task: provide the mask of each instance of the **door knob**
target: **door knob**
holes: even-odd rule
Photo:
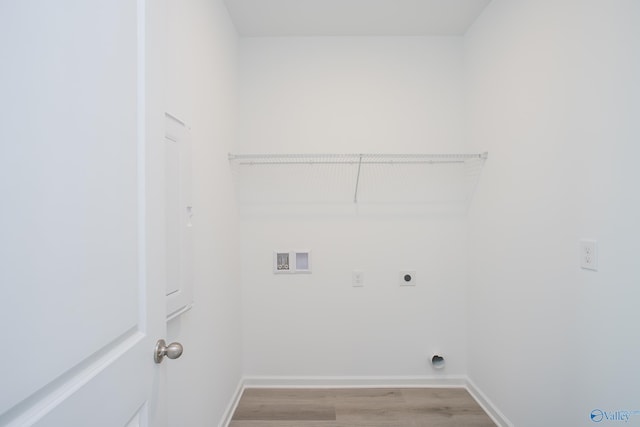
[[[171,359],[177,359],[182,355],[183,351],[183,347],[180,343],[176,342],[172,343],[167,346],[165,340],[161,339],[157,341],[154,351],[154,361],[158,364],[162,362],[165,356]]]

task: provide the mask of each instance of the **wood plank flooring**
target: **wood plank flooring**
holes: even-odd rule
[[[228,427],[406,427],[496,427],[491,420],[465,389],[453,388],[361,389],[268,389],[248,388],[244,392]]]

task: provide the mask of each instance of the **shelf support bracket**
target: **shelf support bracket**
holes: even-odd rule
[[[357,200],[358,195],[358,191],[360,174],[363,154],[360,154],[359,157],[358,168],[356,180],[354,196],[354,203],[356,203],[357,205],[358,199]]]

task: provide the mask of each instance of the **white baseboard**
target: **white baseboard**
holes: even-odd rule
[[[237,407],[245,387],[243,378],[241,378],[231,399],[228,405],[218,426],[219,427],[228,427],[231,421],[233,415]]]
[[[513,427],[514,425],[504,415],[475,384],[471,379],[467,378],[466,383],[466,388],[475,400],[499,427]]]
[[[383,388],[404,387],[432,387],[465,387],[467,378],[464,376],[348,376],[336,376],[332,377],[322,376],[256,376],[254,377],[245,377],[244,382],[245,387],[260,388],[372,388],[379,387]]]

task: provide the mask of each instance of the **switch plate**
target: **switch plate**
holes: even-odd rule
[[[352,273],[352,286],[355,287],[363,287],[364,285],[364,274],[362,271],[358,270],[354,270]]]
[[[583,269],[587,269],[597,271],[598,267],[597,250],[597,241],[593,240],[580,240],[580,264]]]

